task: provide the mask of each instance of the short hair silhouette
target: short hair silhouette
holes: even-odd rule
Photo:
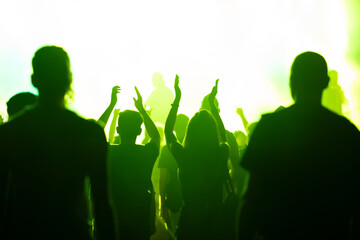
[[[32,65],[33,69],[32,80],[33,85],[39,90],[39,95],[46,95],[51,98],[62,98],[70,89],[72,81],[72,74],[70,68],[70,61],[69,57],[67,53],[63,48],[55,46],[45,46],[36,51],[34,56],[32,60]]]
[[[241,161],[241,165],[250,173],[249,182],[240,214],[239,220],[238,239],[359,239],[359,181],[359,156],[360,132],[351,122],[344,117],[340,116],[321,105],[322,93],[329,83],[328,68],[324,57],[314,52],[303,52],[294,59],[291,69],[290,82],[291,92],[295,103],[281,110],[262,115],[252,135]]]
[[[11,97],[6,104],[7,104],[7,112],[9,116],[10,117],[11,117],[16,114],[22,110],[27,106],[35,104],[37,99],[36,95],[33,94],[29,92],[20,92],[22,93],[18,93]]]
[[[140,134],[141,132],[141,126],[143,122],[143,118],[141,116],[139,112],[131,110],[127,110],[120,112],[118,119],[118,133],[122,136],[136,136]]]
[[[0,239],[93,239],[115,239],[115,234],[112,210],[109,199],[107,181],[107,145],[104,130],[95,122],[84,119],[65,107],[64,98],[72,81],[69,56],[63,48],[54,46],[45,46],[36,51],[32,60],[33,70],[31,78],[33,84],[38,90],[39,94],[38,103],[32,108],[28,109],[6,124],[0,125],[0,151],[2,155],[0,166]],[[25,220],[33,216],[31,221]],[[2,236],[7,234],[8,238]]]
[[[290,83],[291,93],[294,100],[300,95],[304,95],[305,94],[311,96],[315,94],[320,94],[327,86],[329,82],[328,69],[327,64],[325,58],[321,55],[314,52],[309,51],[299,54],[294,60],[291,68]]]

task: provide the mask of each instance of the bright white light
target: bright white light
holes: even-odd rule
[[[317,1],[259,0],[251,1],[245,0],[231,1],[197,0],[110,1],[70,0],[57,1],[35,0],[14,0],[0,2],[0,31],[2,35],[0,42],[0,95],[4,100],[20,91],[35,91],[30,84],[31,65],[30,61],[35,50],[44,44],[54,44],[65,47],[71,57],[74,79],[75,101],[72,107],[81,114],[90,118],[98,118],[109,103],[112,85],[119,84],[122,88],[118,105],[121,109],[134,108],[132,98],[135,94],[133,87],[137,85],[145,100],[152,91],[151,77],[154,72],[161,72],[168,86],[172,88],[175,74],[179,74],[183,93],[180,111],[190,116],[199,109],[202,97],[209,93],[216,79],[220,78],[218,98],[226,127],[231,130],[242,129],[240,121],[235,112],[236,106],[243,107],[249,121],[256,121],[262,113],[276,109],[280,105],[288,106],[291,102],[288,86],[288,71],[293,58],[302,51],[309,50],[318,51],[326,57],[330,68],[335,69],[339,72],[339,81],[348,96],[352,82],[355,78],[354,72],[344,59],[347,41],[347,34],[345,28],[345,11],[341,0]]]

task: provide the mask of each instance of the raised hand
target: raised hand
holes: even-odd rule
[[[97,122],[104,128],[116,104],[118,99],[117,100],[117,95],[120,91],[121,90],[119,86],[114,86],[112,89],[111,100],[110,104],[100,117]]]
[[[174,102],[175,104],[179,104],[181,96],[181,91],[179,85],[179,77],[180,76],[176,75],[174,85],[175,94],[175,98]]]
[[[143,108],[142,97],[136,86],[135,85],[135,89],[137,96],[137,100],[135,97],[133,98],[135,106],[141,114],[142,111],[145,111],[144,106]]]
[[[216,96],[217,94],[218,88],[218,84],[219,80],[218,78],[215,82],[215,83],[214,87],[213,87],[208,99],[210,104],[213,104]]]
[[[177,140],[174,134],[174,129],[176,118],[177,112],[178,110],[181,97],[181,91],[179,85],[179,77],[180,76],[176,75],[174,83],[175,97],[175,98],[172,104],[171,103],[171,108],[166,121],[165,125],[165,129],[164,129],[166,141],[169,147],[169,149],[171,149],[173,144],[176,144],[181,146],[181,144],[177,142]]]
[[[244,116],[243,109],[242,108],[238,108],[237,106],[236,113],[240,116]]]
[[[110,105],[115,106],[117,102],[117,94],[120,93],[121,88],[118,86],[114,86],[112,89],[111,100]]]

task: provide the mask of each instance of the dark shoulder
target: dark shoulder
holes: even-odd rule
[[[72,135],[82,134],[84,137],[96,134],[104,134],[104,130],[93,120],[89,120],[84,118],[80,116],[74,112],[67,109],[62,109],[46,110],[39,108],[35,108],[28,111],[12,121],[14,126],[27,126],[28,128],[32,127],[35,129],[40,129],[41,132],[48,130],[60,132],[61,131],[65,131]]]
[[[261,121],[266,121],[264,122],[271,121],[277,121],[279,120],[288,118],[295,114],[296,114],[296,109],[293,107],[295,106],[289,106],[291,107],[284,108],[278,111],[274,112],[266,113],[261,116]]]
[[[345,116],[339,115],[332,111],[324,107],[322,107],[322,111],[323,115],[325,115],[327,119],[330,119],[338,124],[340,124],[348,126],[354,128],[356,128],[352,122],[347,118]]]
[[[154,157],[156,158],[159,154],[159,149],[156,143],[152,141],[150,141],[150,142],[144,145],[138,145],[141,146],[144,148],[144,152],[145,151],[150,155],[148,156]]]
[[[326,108],[323,108],[324,120],[324,124],[330,131],[337,132],[341,133],[345,135],[353,135],[359,137],[360,137],[360,133],[357,127],[347,118],[343,116],[337,114],[331,111]]]

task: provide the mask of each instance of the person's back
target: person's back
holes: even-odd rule
[[[95,173],[90,171],[96,163],[96,157],[106,157],[106,144],[103,131],[97,124],[84,120],[67,110],[62,109],[50,111],[45,111],[39,107],[29,111],[5,125],[0,131],[2,136],[7,136],[6,142],[1,146],[6,152],[6,158],[8,162],[8,166],[11,170],[11,184],[13,195],[13,212],[10,235],[15,238],[34,236],[39,239],[47,238],[56,239],[82,239],[90,234],[90,227],[87,222],[88,213],[87,198],[85,191],[85,177]],[[97,151],[103,149],[102,153]]]
[[[115,204],[121,235],[129,239],[148,238],[150,233],[154,230],[154,220],[155,216],[151,211],[156,209],[152,208],[153,196],[153,192],[151,178],[152,169],[158,154],[158,150],[155,144],[150,143],[145,146],[141,145],[121,143],[123,144],[110,146],[109,153],[110,167],[109,165],[112,198]]]
[[[141,95],[135,87],[138,99],[134,99],[135,105],[139,112],[130,110],[125,110],[119,114],[117,130],[121,138],[121,145],[109,145],[109,174],[110,192],[116,213],[118,227],[121,239],[149,239],[154,230],[155,210],[153,198],[153,189],[151,179],[151,175],[154,164],[159,153],[160,137],[157,128],[144,109]],[[141,126],[143,122],[151,140],[145,145],[136,145],[136,138],[142,131]]]
[[[354,144],[359,143],[359,134],[354,126],[344,118],[338,116],[323,107],[316,109],[309,110],[296,105],[277,113],[264,115],[253,135],[253,144],[249,145],[242,165],[257,177],[253,189],[251,181],[246,199],[251,208],[256,208],[256,213],[251,217],[264,217],[256,224],[260,224],[264,235],[272,239],[286,238],[295,233],[297,238],[302,239],[316,237],[323,239],[327,236],[346,236],[349,226],[351,209],[355,192],[356,179],[358,164]]]
[[[358,147],[360,143],[360,134],[356,127],[346,119],[332,112],[321,106],[321,92],[326,86],[326,61],[319,55],[311,52],[301,54],[295,59],[292,70],[291,89],[296,104],[277,112],[264,115],[255,130],[245,153],[242,164],[250,173],[250,179],[247,193],[245,197],[246,201],[241,211],[239,235],[241,239],[251,239],[255,235],[262,236],[267,239],[348,239],[356,222],[359,194],[358,186],[359,182],[358,172],[359,170]],[[306,72],[317,73],[312,66],[323,66],[322,73],[313,78],[307,77]],[[311,67],[307,66],[309,62],[314,63]],[[307,78],[310,82],[304,82]],[[302,70],[300,74],[298,67]]]
[[[182,163],[180,169],[179,175],[182,186],[182,190],[185,204],[192,208],[209,207],[208,203],[213,206],[221,203],[223,192],[223,184],[225,180],[226,159],[228,152],[228,146],[222,146],[219,148],[210,149],[205,153],[201,153],[185,149],[183,151],[178,157]]]
[[[32,63],[33,67],[32,82],[39,92],[39,100],[37,106],[14,118],[9,122],[0,127],[1,141],[0,145],[2,156],[0,169],[1,179],[7,178],[7,191],[1,189],[1,197],[5,196],[6,202],[5,209],[1,209],[0,216],[6,223],[5,230],[1,233],[12,239],[90,239],[92,227],[87,223],[89,210],[87,205],[88,199],[85,186],[86,176],[90,179],[93,204],[92,208],[95,221],[95,234],[98,239],[113,239],[115,236],[111,209],[108,200],[106,166],[107,145],[103,129],[94,122],[87,121],[66,110],[64,96],[69,91],[72,80],[69,57],[62,48],[54,46],[45,46],[35,53]]]

